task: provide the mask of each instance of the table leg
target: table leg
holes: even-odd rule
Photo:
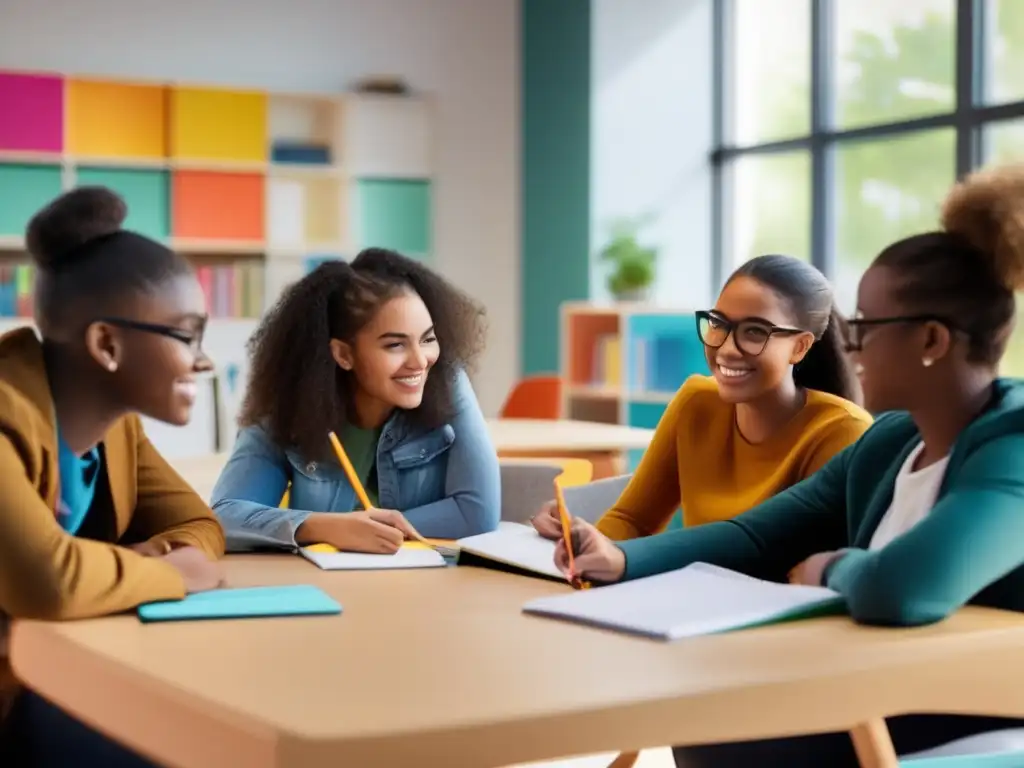
[[[633,768],[639,757],[639,752],[623,752],[616,756],[616,758],[609,764],[608,768]]]
[[[879,718],[858,725],[849,732],[860,764],[862,768],[898,768],[898,759],[884,719]]]

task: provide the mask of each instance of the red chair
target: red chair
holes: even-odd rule
[[[509,394],[500,412],[501,418],[543,419],[552,420],[561,418],[562,404],[562,379],[557,376],[530,376],[519,381]]]

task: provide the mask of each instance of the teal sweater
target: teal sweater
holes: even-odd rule
[[[626,580],[680,568],[700,560],[762,578],[783,581],[789,569],[814,553],[850,548],[826,573],[826,584],[844,597],[851,617],[863,623],[904,626],[921,625],[941,620],[967,603],[1024,611],[1024,381],[997,380],[990,406],[961,433],[953,448],[936,504],[923,521],[878,551],[867,551],[871,537],[890,504],[897,472],[921,436],[906,413],[883,414],[860,440],[836,456],[816,474],[734,519],[619,543],[626,557]]]

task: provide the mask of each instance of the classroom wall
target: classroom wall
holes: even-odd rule
[[[595,257],[607,239],[607,226],[614,217],[652,214],[653,221],[644,238],[661,249],[654,301],[670,307],[705,308],[718,288],[711,285],[711,180],[709,156],[712,149],[713,109],[712,0],[643,0],[643,13],[637,13],[637,0],[592,0],[591,169],[591,243]],[[607,298],[604,268],[595,258],[592,263],[590,288],[593,298]]]
[[[398,75],[436,97],[435,133],[434,238],[436,264],[440,271],[486,304],[491,324],[490,346],[475,380],[484,411],[494,414],[520,371],[519,160],[519,65],[518,4],[516,0],[238,0],[179,0],[173,4],[129,0],[50,0],[44,3],[0,1],[0,68],[56,70],[79,74],[122,76],[302,91],[340,92],[364,74]]]
[[[524,374],[549,373],[559,370],[559,308],[563,301],[587,299],[589,290],[590,246],[591,16],[592,0],[521,0],[522,132],[522,337],[524,341],[522,367]]]

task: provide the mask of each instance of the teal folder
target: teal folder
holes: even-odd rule
[[[154,602],[139,606],[137,610],[141,621],[146,622],[293,616],[308,615],[334,615],[342,613],[342,606],[319,588],[309,585],[297,585],[230,589],[222,589],[188,595],[183,600]]]

